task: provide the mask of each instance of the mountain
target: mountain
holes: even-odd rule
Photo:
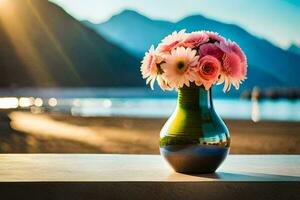
[[[106,39],[119,45],[127,49],[135,54],[135,55],[142,56],[146,50],[150,47],[151,44],[156,44],[164,37],[172,31],[176,30],[176,26],[172,23],[167,21],[157,20],[152,20],[134,11],[130,10],[125,10],[117,15],[113,16],[106,22],[99,24],[94,24],[88,21],[82,21],[85,25],[95,30],[99,33],[103,35]]]
[[[249,68],[248,79],[241,88],[250,89],[254,86],[258,86],[263,88],[268,87],[300,87],[300,80],[295,74],[300,74],[300,56],[289,52],[275,46],[266,40],[257,37],[249,33],[240,27],[235,25],[223,23],[197,15],[187,17],[175,23],[159,20],[152,20],[132,10],[126,10],[112,17],[107,21],[96,25],[86,21],[82,23],[106,37],[110,41],[121,46],[141,58],[145,51],[149,48],[151,44],[157,45],[162,38],[175,30],[185,29],[190,32],[203,29],[218,32],[225,37],[237,42],[241,46],[248,58]]]
[[[68,14],[63,9],[56,5],[45,0],[10,0],[1,2],[0,9],[0,87],[49,87],[101,86],[105,87],[124,86],[144,86],[145,84],[140,75],[139,68],[139,60],[121,48],[109,42],[93,30],[83,25]]]
[[[297,44],[293,44],[289,46],[291,47],[288,48],[288,51],[296,54],[300,55],[300,46],[296,45]]]

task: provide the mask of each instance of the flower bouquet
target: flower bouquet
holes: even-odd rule
[[[190,173],[205,173],[214,172],[226,157],[229,151],[230,143],[230,138],[228,130],[226,126],[214,109],[212,100],[211,89],[214,84],[224,84],[223,91],[229,91],[232,85],[238,90],[240,83],[246,79],[247,69],[247,62],[246,57],[241,49],[236,43],[226,39],[217,33],[206,31],[198,31],[190,33],[186,33],[184,29],[178,32],[174,32],[166,37],[159,43],[157,49],[152,45],[149,50],[144,56],[141,67],[141,74],[153,90],[155,79],[162,90],[178,90],[178,96],[177,107],[162,129],[160,136],[160,152],[168,162],[177,172]]]
[[[203,85],[207,91],[214,84],[220,84],[224,83],[224,92],[229,90],[232,84],[237,90],[241,82],[246,79],[247,67],[247,62],[246,57],[242,50],[236,43],[226,39],[217,33],[206,31],[198,31],[190,33],[186,33],[184,29],[180,31],[176,33],[176,31],[163,39],[156,49],[152,46],[146,54],[142,62],[141,69],[142,74],[147,83],[150,83],[151,88],[153,89],[155,80],[157,80],[159,86],[164,90],[169,90],[182,88],[185,84],[188,88],[191,82],[195,82],[197,86]]]

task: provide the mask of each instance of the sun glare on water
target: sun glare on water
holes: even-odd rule
[[[18,106],[18,98],[12,97],[3,97],[5,98],[0,98],[0,109],[10,109],[17,108]]]

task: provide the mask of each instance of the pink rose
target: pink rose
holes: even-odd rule
[[[212,85],[212,84],[216,83],[219,77],[221,69],[221,65],[220,61],[216,58],[210,55],[206,55],[199,60],[199,64],[197,67],[196,71],[198,75],[198,79],[194,82],[199,86],[203,84],[206,90],[208,90]]]
[[[209,39],[207,34],[205,32],[201,31],[196,31],[198,32],[193,32],[187,35],[187,36],[183,42],[182,41],[182,46],[187,47],[193,48],[197,47],[202,44],[208,42]]]

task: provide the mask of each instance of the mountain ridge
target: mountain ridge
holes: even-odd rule
[[[288,47],[287,51],[288,50],[290,52],[294,53],[298,55],[300,55],[300,45],[292,44]]]
[[[300,73],[300,56],[291,53],[280,48],[263,38],[257,37],[238,26],[234,24],[228,24],[207,18],[201,15],[191,15],[175,22],[171,22],[160,20],[153,20],[144,16],[137,12],[125,10],[114,16],[105,22],[98,24],[90,24],[89,26],[116,44],[132,52],[141,59],[145,51],[149,48],[151,44],[157,45],[158,42],[165,36],[176,30],[186,29],[188,32],[205,29],[218,32],[225,37],[237,42],[245,52],[248,58],[248,65],[258,69],[256,73],[251,73],[255,76],[260,76],[259,72],[264,71],[272,77],[274,77],[281,82],[280,84],[275,82],[274,86],[289,87],[300,86],[300,81],[295,75],[295,73]],[[244,84],[253,85],[255,82],[254,78],[250,77]],[[266,87],[263,82],[257,82],[257,86]],[[249,80],[253,82],[252,84],[248,84]],[[267,86],[272,87],[271,83]],[[288,71],[285,66],[289,67]]]

